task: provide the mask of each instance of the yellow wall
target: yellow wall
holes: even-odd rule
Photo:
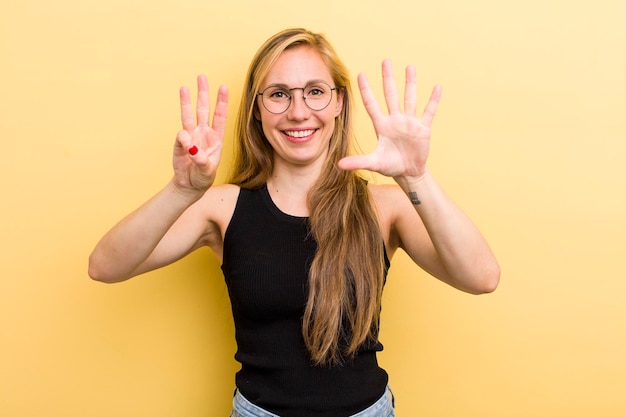
[[[365,70],[378,86],[380,60],[389,56],[399,69],[409,63],[417,64],[422,96],[438,81],[445,89],[433,135],[431,167],[446,189],[472,217],[491,242],[504,270],[498,292],[480,298],[459,293],[428,277],[400,255],[395,258],[384,301],[383,338],[386,348],[380,359],[390,374],[400,416],[467,417],[567,416],[622,416],[626,414],[626,283],[623,264],[626,232],[626,64],[624,19],[626,7],[622,1],[573,2],[564,0],[387,1],[299,1],[121,0],[1,0],[0,11],[1,260],[0,265],[0,416],[115,417],[226,416],[237,366],[228,298],[215,257],[202,250],[177,264],[123,284],[107,286],[90,281],[86,273],[88,255],[98,238],[117,220],[157,191],[170,177],[170,151],[179,124],[177,90],[182,83],[193,85],[197,73],[206,72],[212,84],[227,83],[232,91],[231,115],[235,115],[243,74],[253,53],[267,36],[287,26],[305,26],[327,34],[354,73]],[[363,148],[372,149],[371,126],[360,107],[357,131]]]

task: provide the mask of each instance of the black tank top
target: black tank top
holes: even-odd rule
[[[243,366],[236,376],[236,384],[241,393],[254,404],[283,417],[331,417],[350,416],[370,406],[383,395],[388,381],[387,373],[378,366],[376,352],[383,348],[379,342],[371,342],[362,347],[355,358],[339,366],[325,367],[312,365],[302,335],[302,318],[308,295],[308,271],[317,247],[308,230],[308,218],[289,216],[280,211],[271,199],[266,186],[254,190],[241,189],[233,216],[225,234],[222,268],[231,300],[238,349],[235,358]]]

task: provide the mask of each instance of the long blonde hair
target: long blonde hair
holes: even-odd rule
[[[336,120],[329,146],[329,153],[320,177],[308,193],[310,229],[318,247],[309,272],[309,295],[303,319],[303,336],[313,362],[319,365],[336,365],[354,356],[363,342],[377,340],[379,315],[384,279],[383,240],[367,187],[367,182],[352,171],[337,169],[338,160],[348,155],[352,134],[352,105],[350,80],[348,71],[324,36],[304,29],[288,29],[277,34],[267,40],[254,57],[248,70],[236,123],[234,164],[229,182],[250,189],[258,188],[266,182],[273,170],[273,150],[263,133],[261,122],[253,116],[258,109],[257,93],[263,80],[281,53],[288,49],[305,46],[317,49],[330,71],[335,85],[344,91],[342,111]]]

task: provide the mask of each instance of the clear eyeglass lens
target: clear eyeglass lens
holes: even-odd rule
[[[324,83],[315,83],[302,88],[295,88],[290,90],[282,87],[270,87],[263,91],[262,96],[263,103],[268,111],[276,114],[285,112],[289,107],[294,94],[294,90],[302,90],[305,103],[311,110],[321,110],[328,106],[332,98],[332,90],[330,86]]]

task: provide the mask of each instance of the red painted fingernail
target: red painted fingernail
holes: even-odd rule
[[[196,147],[195,145],[190,148],[189,147],[189,152],[192,156],[196,154],[197,154],[198,150],[197,145]]]

